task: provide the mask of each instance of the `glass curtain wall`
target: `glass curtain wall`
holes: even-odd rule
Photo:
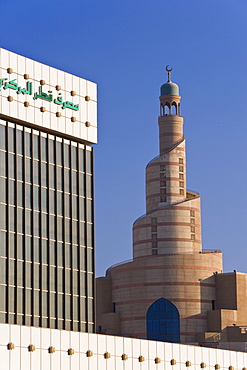
[[[57,136],[23,126],[0,120],[0,267],[0,322],[90,332],[94,331],[94,265],[93,194],[93,152],[91,147]]]

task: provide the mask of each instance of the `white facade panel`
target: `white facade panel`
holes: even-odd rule
[[[116,370],[186,370],[186,360],[191,362],[190,370],[195,369],[200,369],[203,361],[206,365],[205,370],[210,369],[215,369],[216,364],[220,365],[220,369],[229,369],[229,366],[233,366],[235,370],[240,370],[247,367],[247,353],[200,347],[135,339],[84,333],[62,331],[54,329],[38,328],[5,324],[0,324],[0,369],[9,370]],[[49,346],[55,347],[55,352],[49,353]],[[35,351],[30,351],[29,344],[35,345]],[[171,365],[171,359],[176,361],[176,365]],[[125,354],[129,357],[124,360],[121,356]],[[92,351],[92,356],[87,355],[88,350]],[[159,358],[161,362],[155,363],[155,358]],[[12,342],[12,349],[7,348]],[[69,349],[72,349],[73,354],[69,354]],[[106,352],[111,356],[107,359]],[[144,356],[144,361],[139,357]]]
[[[91,144],[97,144],[97,85],[92,82],[24,57],[4,49],[0,48],[0,114],[16,119],[44,128],[50,129],[56,132],[71,136]],[[90,127],[85,123],[90,121]],[[55,116],[58,112],[60,117]],[[41,112],[41,108],[46,111]],[[26,106],[28,102],[30,106]]]

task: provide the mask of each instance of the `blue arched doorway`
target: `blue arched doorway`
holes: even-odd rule
[[[180,343],[180,322],[179,313],[175,305],[169,301],[163,298],[160,298],[151,305],[148,310],[146,316],[147,338],[149,340],[164,341],[176,343]]]

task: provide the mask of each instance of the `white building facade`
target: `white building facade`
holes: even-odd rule
[[[202,347],[160,342],[129,338],[110,336],[99,334],[83,333],[53,329],[39,328],[15,325],[0,324],[0,370],[7,370],[120,370],[184,370],[188,368],[192,370],[200,369],[211,370],[246,370],[247,364],[247,353]]]

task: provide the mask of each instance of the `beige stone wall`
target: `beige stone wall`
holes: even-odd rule
[[[164,205],[177,202],[186,199],[186,168],[185,145],[185,140],[172,150],[149,163],[146,168],[146,213],[148,214],[153,211],[163,207]],[[180,194],[180,190],[184,190],[183,194]],[[161,199],[165,197],[165,201]]]
[[[159,135],[160,151],[160,155],[162,156],[168,150],[177,142],[181,140],[183,136],[183,118],[180,116],[174,116],[170,115],[172,116],[163,116],[159,118],[159,129],[160,137]]]
[[[247,325],[247,274],[241,273],[233,272],[231,273],[227,273],[219,274],[215,275],[216,283],[216,310],[208,312],[208,331],[216,331],[220,332],[228,327],[239,327]],[[227,336],[226,340],[233,341],[233,339]],[[236,328],[234,333],[238,333],[237,328]]]
[[[182,253],[186,252],[190,253],[196,251],[201,251],[201,227],[200,204],[200,199],[198,195],[196,198],[186,200],[180,203],[169,205],[165,208],[156,211],[136,221],[133,226],[133,254],[134,258],[138,258],[144,256],[152,255],[152,251],[156,248],[152,247],[157,243],[157,254]],[[192,239],[192,234],[195,237]]]
[[[236,282],[237,300],[238,320],[237,326],[238,325],[247,325],[247,274],[245,273],[236,273]]]
[[[216,271],[221,272],[222,267],[221,260],[221,253],[197,253],[160,256],[140,259],[114,267],[108,270],[108,277],[110,276],[112,280],[112,302],[115,303],[116,311],[120,316],[120,327],[121,335],[142,338],[146,338],[146,313],[151,304],[161,297],[170,300],[178,309],[181,320],[181,342],[196,342],[196,333],[207,330],[207,311],[212,308],[212,300],[215,300],[215,282],[213,272]]]

